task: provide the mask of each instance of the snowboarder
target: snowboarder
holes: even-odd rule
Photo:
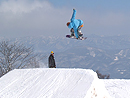
[[[56,68],[54,56],[54,52],[52,50],[51,53],[48,59],[49,64],[49,68]]]
[[[67,24],[68,28],[72,29],[70,30],[71,34],[71,37],[74,37],[75,34],[76,39],[77,39],[83,36],[82,32],[81,34],[81,29],[83,26],[83,21],[79,19],[75,19],[76,14],[76,10],[74,8],[73,10],[73,14],[72,15],[71,22],[68,22]]]

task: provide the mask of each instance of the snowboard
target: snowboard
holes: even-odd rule
[[[77,39],[75,38],[77,37],[73,36],[71,37],[70,35],[66,35],[67,38]],[[86,37],[82,37],[78,38],[78,40],[84,40],[88,38]]]

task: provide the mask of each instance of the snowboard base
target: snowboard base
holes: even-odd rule
[[[75,38],[77,37],[73,36],[71,37],[70,35],[66,35],[67,38],[77,39]],[[84,40],[88,38],[86,37],[82,37],[78,38],[78,40]]]

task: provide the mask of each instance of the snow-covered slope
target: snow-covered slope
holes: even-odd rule
[[[0,98],[111,98],[105,88],[103,80],[99,80],[95,72],[91,70],[79,69],[53,69],[44,68],[40,69],[17,69],[16,71],[16,69],[10,72],[4,76],[0,78]]]
[[[105,84],[105,86],[108,91],[108,92],[112,98],[130,98],[130,80],[124,79],[110,79],[106,80],[103,80]]]

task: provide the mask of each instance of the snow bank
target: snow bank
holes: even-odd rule
[[[96,77],[95,78],[92,84],[91,85],[90,89],[88,91],[86,96],[84,97],[87,98],[111,98],[109,94],[108,93],[108,92],[105,87],[104,82]]]
[[[97,75],[94,71],[90,70],[80,69],[54,69],[43,68],[39,69],[17,69],[16,71],[16,69],[10,72],[1,78],[0,79],[0,98],[111,98],[107,92],[105,88],[104,83],[103,81],[98,79],[97,76]]]
[[[109,91],[108,92],[112,98],[130,98],[130,80],[124,79],[110,79],[106,80],[103,80],[105,84],[105,88]]]

